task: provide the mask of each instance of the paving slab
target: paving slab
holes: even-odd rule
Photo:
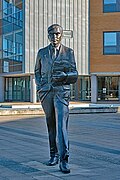
[[[70,152],[69,162],[71,170],[71,174],[63,174],[59,169],[59,165],[51,167],[46,166],[46,163],[49,157],[48,138],[47,129],[45,121],[45,116],[36,115],[14,116],[0,116],[0,180],[61,180],[120,180],[120,117],[120,113],[102,113],[98,114],[70,114],[69,125]]]

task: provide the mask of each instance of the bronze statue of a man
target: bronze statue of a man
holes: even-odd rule
[[[46,165],[51,166],[58,164],[60,158],[60,165],[59,163],[60,170],[64,173],[70,173],[70,169],[68,163],[69,151],[68,128],[69,109],[70,91],[70,84],[77,82],[78,73],[76,69],[76,65],[74,56],[74,52],[72,49],[65,46],[61,43],[63,32],[63,28],[57,24],[52,24],[48,29],[48,37],[50,44],[46,47],[39,49],[37,56],[35,68],[35,75],[37,90],[42,106],[46,116],[46,120],[47,124],[49,138],[50,154],[50,159]]]

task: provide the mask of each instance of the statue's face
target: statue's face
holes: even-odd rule
[[[62,37],[62,33],[59,27],[55,27],[49,31],[48,38],[50,42],[52,45],[52,46],[56,47],[60,44]]]

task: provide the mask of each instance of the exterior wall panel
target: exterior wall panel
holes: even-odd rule
[[[29,4],[29,0],[25,1],[25,57],[24,64],[25,62],[24,66],[24,70],[25,72],[29,72],[30,71],[29,66],[30,60],[29,62],[30,57],[30,53],[29,55],[30,51],[29,43],[30,35],[29,37],[30,30],[29,23],[30,25],[30,21],[29,8],[30,10]]]
[[[35,15],[34,17],[35,11],[35,7],[34,9],[35,6],[34,1],[29,1],[30,7],[29,5],[30,9],[29,13],[30,17],[30,20],[29,29],[30,27],[29,32],[29,50],[30,48],[29,55],[29,71],[31,71],[31,67],[33,67],[33,63],[34,53],[35,45],[34,47],[35,32],[35,25],[36,27],[35,20]],[[25,35],[26,37],[26,34]],[[26,62],[26,59],[25,60]]]
[[[88,47],[88,0],[34,0],[26,0],[25,3],[25,73],[34,73],[34,66],[37,53],[38,49],[45,46],[50,42],[48,42],[47,33],[47,27],[53,23],[57,23],[61,25],[62,26],[64,30],[72,30],[73,32],[73,38],[68,39],[68,38],[62,40],[62,43],[74,49],[77,64],[77,68],[79,72],[80,75],[85,75],[89,74],[89,68]]]

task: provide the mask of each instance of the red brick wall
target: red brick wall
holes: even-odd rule
[[[103,0],[90,0],[90,71],[91,73],[96,72],[120,72],[120,55],[103,55],[103,32],[106,31],[120,31],[120,12],[108,13],[103,13]]]

